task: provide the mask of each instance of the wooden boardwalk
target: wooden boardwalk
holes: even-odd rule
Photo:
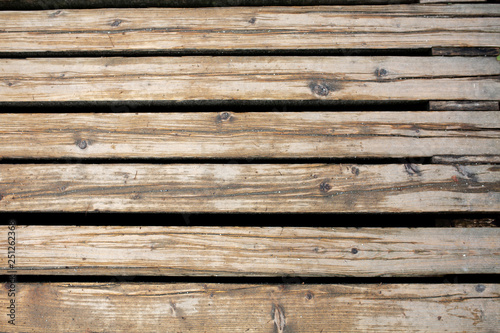
[[[0,223],[4,232],[0,237],[2,288],[0,295],[0,332],[497,332],[500,320],[500,69],[500,4],[486,1],[284,0],[141,0],[0,0]]]

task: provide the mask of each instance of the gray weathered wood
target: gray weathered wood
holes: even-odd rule
[[[429,101],[429,109],[435,111],[499,111],[499,101]]]
[[[462,332],[497,332],[500,316],[499,284],[456,284],[316,285],[185,284],[119,283],[78,283],[18,283],[14,285],[16,289],[16,326],[9,325],[6,316],[0,322],[0,330],[12,332],[236,332]],[[0,304],[6,313],[9,300],[5,289],[0,295]]]
[[[369,112],[228,112],[142,113],[117,113],[99,114],[91,113],[0,114],[0,158],[212,158],[255,158],[370,157],[385,158],[428,157],[436,155],[500,155],[500,114],[496,112]]]
[[[266,228],[244,227],[187,227],[113,226],[48,226],[44,225],[20,226],[16,227],[16,274],[30,275],[100,275],[223,276],[346,276],[361,277],[384,276],[436,276],[450,274],[500,274],[500,228],[490,229],[432,228],[416,229],[394,228],[324,228],[270,227]],[[7,253],[7,236],[0,239],[0,249]],[[0,274],[8,275],[10,269],[5,261],[0,268]]]
[[[110,52],[224,50],[313,49],[347,49],[356,48],[369,49],[449,47],[498,47],[500,39],[500,5],[490,4],[482,5],[459,4],[448,6],[402,5],[374,6],[255,7],[175,8],[69,10],[65,9],[42,11],[0,11],[0,52]]]
[[[109,58],[52,58],[30,59],[0,59],[0,102],[75,101],[145,101],[246,100],[337,100],[341,99],[358,100],[500,100],[500,62],[491,57],[265,57],[113,57]]]
[[[136,164],[0,164],[0,211],[67,211],[80,212],[89,211],[146,212],[427,212],[500,211],[500,168],[494,165],[463,166],[402,164],[380,165],[312,164],[188,164],[156,165]]]

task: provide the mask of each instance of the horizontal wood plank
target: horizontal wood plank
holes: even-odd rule
[[[202,57],[159,57],[67,58],[13,59],[0,59],[0,102],[123,101],[250,100],[465,100],[500,100],[500,62],[493,58],[452,57],[448,58],[434,57]]]
[[[211,227],[93,226],[20,226],[15,226],[16,244],[16,272],[23,275],[101,275],[214,276],[346,276],[362,277],[385,276],[436,276],[450,274],[499,274],[500,249],[500,228],[489,229],[473,228],[434,228],[416,229],[394,228],[371,228],[355,229],[347,228]],[[0,274],[9,275],[10,268],[5,261],[0,268]],[[0,248],[7,252],[7,236],[0,240]],[[4,226],[6,235],[9,230]]]
[[[499,111],[499,101],[429,101],[429,110],[452,111]]]
[[[0,114],[0,157],[7,158],[248,158],[375,157],[379,158],[428,157],[436,155],[500,155],[500,114],[496,112],[369,112],[201,112],[167,113],[49,114]]]
[[[276,6],[274,5],[287,6],[320,5],[353,5],[366,4],[370,5],[375,4],[383,4],[414,3],[416,0],[0,0],[0,9],[41,9],[45,10],[75,8],[109,8],[164,7],[204,7],[237,6]]]
[[[154,165],[138,164],[1,164],[0,169],[0,211],[63,211],[74,212],[97,211],[136,212],[399,212],[429,212],[500,211],[500,169],[493,165],[464,166],[403,164],[377,165],[307,164],[189,164]]]
[[[500,163],[500,155],[490,155],[472,156],[468,155],[464,156],[451,156],[447,155],[443,156],[438,155],[431,158],[432,163],[441,164],[463,164],[482,163],[491,164]]]
[[[15,283],[15,326],[8,324],[7,316],[0,323],[0,330],[12,332],[149,332],[157,331],[168,332],[348,332],[493,332],[497,330],[500,319],[500,287],[496,284],[418,284],[374,285],[260,285],[238,284],[182,284],[122,283]],[[0,303],[5,313],[10,303],[5,290],[0,295]]]
[[[447,6],[404,5],[374,6],[255,7],[173,8],[70,10],[28,11],[0,11],[0,51],[4,53],[15,52],[110,52],[202,50],[250,50],[347,49],[358,48],[367,49],[453,47],[498,47],[500,39],[500,5],[493,4],[481,5],[460,4]]]

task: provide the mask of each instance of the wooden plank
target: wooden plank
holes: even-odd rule
[[[450,274],[500,274],[500,254],[497,250],[500,246],[500,229],[442,228],[407,229],[403,228],[341,228],[215,227],[85,226],[15,226],[16,272],[22,275],[120,275],[189,276],[347,276],[362,277],[385,276],[436,276]],[[0,268],[0,275],[10,275],[6,260]],[[0,239],[0,248],[7,252],[7,236]],[[6,235],[9,230],[4,226]]]
[[[500,155],[500,114],[496,112],[372,112],[219,112],[150,113],[68,114],[0,114],[0,157],[9,158],[243,158],[377,157],[428,157],[436,155]]]
[[[445,155],[443,156],[433,156],[431,160],[432,163],[441,164],[461,164],[482,163],[491,164],[500,163],[500,155],[490,155],[472,156],[466,155],[468,156],[453,156]]]
[[[467,228],[495,228],[499,227],[498,223],[495,218],[462,218],[458,219],[436,219],[436,227],[446,227]]]
[[[500,48],[496,47],[485,48],[469,47],[432,47],[432,55],[435,56],[496,56],[500,53]]]
[[[82,212],[89,211],[144,212],[376,212],[403,212],[500,211],[500,168],[490,165],[467,166],[398,164],[384,165],[297,164],[183,164],[161,165],[136,164],[1,164],[0,169],[0,211],[63,211]]]
[[[148,57],[144,58],[126,57],[109,58],[52,58],[30,59],[0,59],[0,102],[123,101],[244,100],[441,100],[500,100],[500,62],[493,58],[452,57],[448,58],[432,57]]]
[[[345,5],[374,4],[382,4],[415,3],[415,0],[0,0],[0,9],[42,9],[46,10],[51,9],[84,8],[102,8],[111,7],[118,8],[122,7],[126,8],[147,7],[200,7],[243,6],[275,6],[273,5],[288,6],[317,5]]]
[[[440,110],[445,111],[499,111],[499,101],[429,101],[429,109],[436,111]]]
[[[500,288],[498,284],[453,284],[321,285],[189,284],[113,283],[15,283],[15,326],[9,324],[7,317],[0,321],[0,330],[12,332],[99,332],[103,331],[124,332],[277,332],[438,332],[493,332],[497,330],[500,319]],[[9,303],[8,292],[4,291],[0,295],[0,304],[6,313]]]
[[[453,47],[498,47],[500,39],[500,5],[460,5],[447,6],[397,5],[383,6],[368,6],[260,7],[192,8],[105,9],[83,10],[15,11],[0,11],[0,49],[2,53],[19,52],[75,52],[79,51],[94,52],[172,51],[187,50],[255,50],[342,49],[357,48],[366,49]]]

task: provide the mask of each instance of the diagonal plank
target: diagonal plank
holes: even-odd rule
[[[75,101],[147,101],[224,100],[340,100],[500,100],[500,62],[492,57],[293,57],[114,57],[110,58],[51,58],[29,59],[0,59],[0,102]]]
[[[464,332],[493,332],[497,330],[500,319],[500,287],[496,284],[460,284],[326,285],[185,284],[120,283],[18,283],[13,285],[16,290],[15,300],[16,308],[15,326],[8,323],[8,317],[0,322],[0,330],[12,332],[80,332],[86,331],[127,332],[295,332]],[[6,309],[9,303],[6,292],[1,292],[0,299],[1,308]]]
[[[383,165],[303,164],[181,164],[159,165],[137,164],[65,164],[1,164],[0,169],[0,211],[66,211],[70,212],[95,211],[140,212],[427,212],[500,211],[500,195],[499,168],[492,165],[462,166],[401,164]]]
[[[232,50],[258,50],[339,49],[358,48],[367,49],[453,47],[497,47],[500,40],[500,5],[491,4],[483,5],[458,4],[446,6],[404,5],[369,6],[261,7],[113,9],[26,11],[0,11],[0,52],[102,52]]]
[[[150,113],[88,114],[0,114],[0,157],[9,158],[243,158],[375,157],[379,158],[428,157],[439,155],[495,156],[500,155],[500,112],[377,112],[366,112],[262,112],[244,113],[222,112]]]
[[[16,255],[15,270],[22,275],[101,275],[212,276],[347,276],[362,277],[385,276],[436,276],[450,274],[500,274],[500,255],[497,250],[500,246],[500,228],[438,228],[416,229],[394,228],[318,228],[194,227],[106,226],[15,226]],[[7,237],[0,239],[0,248],[7,252]],[[0,269],[0,274],[11,274],[6,262]]]

